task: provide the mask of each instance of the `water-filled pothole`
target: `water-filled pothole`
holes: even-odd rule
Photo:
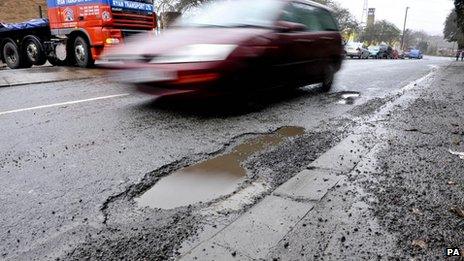
[[[340,98],[342,98],[337,102],[340,104],[344,104],[351,105],[355,103],[356,99],[357,99],[362,95],[358,92],[344,92],[340,94]]]
[[[298,127],[283,127],[273,133],[262,135],[258,137],[247,140],[233,148],[230,152],[207,160],[194,165],[183,168],[163,178],[147,191],[135,200],[140,207],[148,207],[166,209],[170,209],[202,202],[208,202],[223,196],[233,193],[244,180],[246,176],[246,170],[242,167],[242,163],[247,160],[250,156],[258,152],[280,144],[288,138],[292,137],[301,136],[304,132],[304,128]]]

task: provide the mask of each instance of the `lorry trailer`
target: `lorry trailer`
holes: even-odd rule
[[[131,35],[143,33],[152,33],[157,25],[157,19],[152,0],[47,0],[48,12],[48,19],[36,19],[20,23],[8,24],[0,23],[0,58],[10,69],[28,68],[34,65],[43,65],[48,61],[53,65],[65,65],[78,66],[83,68],[92,67],[106,49],[122,44]]]

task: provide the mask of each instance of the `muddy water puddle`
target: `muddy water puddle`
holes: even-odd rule
[[[230,152],[181,169],[163,178],[147,191],[135,200],[140,207],[148,207],[166,209],[170,209],[202,202],[208,202],[223,196],[233,193],[246,178],[246,170],[241,164],[251,156],[256,153],[280,144],[284,142],[287,138],[300,136],[304,134],[304,128],[298,127],[284,127],[271,134],[265,134],[258,137],[249,139],[233,148]]]
[[[344,92],[340,94],[340,101],[339,99],[338,103],[341,104],[351,105],[355,103],[356,99],[360,98],[361,94],[358,92]]]

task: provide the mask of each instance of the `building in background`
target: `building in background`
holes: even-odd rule
[[[39,6],[41,6],[43,15],[45,17],[47,17],[47,9],[46,0],[0,0],[0,21],[8,23],[19,22],[40,17]]]
[[[374,8],[369,8],[368,11],[367,22],[367,26],[372,26],[375,22],[375,15],[376,9]]]

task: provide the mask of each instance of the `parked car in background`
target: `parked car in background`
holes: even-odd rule
[[[356,57],[359,59],[368,59],[370,55],[370,53],[366,46],[362,43],[358,42],[348,42],[345,46],[345,48],[346,56],[351,58]]]
[[[375,59],[378,59],[379,58],[378,56],[380,49],[380,47],[378,46],[371,46],[368,49],[370,54],[370,58],[371,57]]]
[[[399,59],[405,59],[406,55],[406,52],[404,51],[399,51]]]
[[[421,51],[417,49],[412,49],[408,51],[407,56],[410,59],[422,59],[423,57],[423,55]]]
[[[329,8],[313,2],[301,0],[297,2],[286,0],[237,0],[235,1],[213,1],[200,7],[192,16],[185,17],[174,23],[172,28],[155,37],[139,37],[112,51],[105,58],[108,67],[116,69],[113,73],[113,80],[130,84],[136,86],[139,91],[159,96],[177,95],[188,96],[212,96],[230,93],[248,93],[255,90],[276,87],[288,87],[292,88],[321,82],[321,91],[330,91],[335,73],[340,70],[343,58],[342,36]]]
[[[379,59],[392,59],[393,57],[393,48],[390,46],[386,44],[383,44],[379,45],[379,51],[377,55]]]

